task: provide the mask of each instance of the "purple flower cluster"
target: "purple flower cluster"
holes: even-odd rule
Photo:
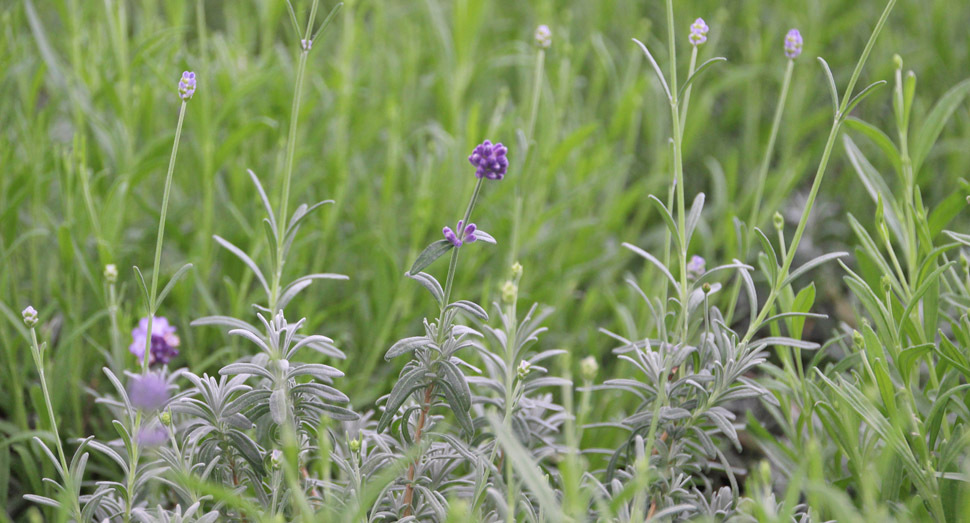
[[[186,101],[192,98],[196,89],[196,76],[194,72],[188,71],[184,71],[179,81],[178,88],[179,95],[181,99]]]
[[[476,177],[480,179],[485,178],[492,180],[501,180],[507,172],[508,165],[507,152],[507,148],[501,143],[492,144],[489,140],[485,140],[484,142],[476,147],[468,159],[471,164],[476,167]]]
[[[155,373],[147,373],[149,374],[135,376],[130,380],[127,391],[128,397],[131,404],[135,407],[144,411],[152,412],[160,409],[165,406],[169,399],[168,384],[161,376]]]
[[[471,243],[477,240],[475,233],[477,228],[474,223],[470,223],[464,228],[463,220],[459,220],[456,228],[457,233],[449,227],[445,226],[443,229],[443,236],[456,247],[461,247],[465,243]]]
[[[802,53],[803,40],[800,32],[796,29],[791,29],[785,37],[784,46],[785,55],[790,59],[795,59]]]
[[[707,35],[709,31],[709,27],[702,18],[697,18],[690,27],[689,41],[695,47],[706,42],[707,40]]]
[[[179,337],[175,334],[176,328],[170,325],[166,317],[154,317],[152,322],[151,335],[150,355],[149,364],[167,364],[171,359],[179,354],[177,347],[181,344]],[[137,329],[133,329],[132,333],[133,341],[128,350],[141,360],[144,356],[148,335],[148,317],[140,319]]]

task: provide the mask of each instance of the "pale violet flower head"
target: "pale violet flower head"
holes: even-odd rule
[[[141,427],[138,432],[136,440],[140,447],[158,447],[165,444],[169,436],[167,428],[157,422]]]
[[[803,39],[798,29],[791,29],[785,37],[784,46],[785,55],[790,59],[795,59],[801,54],[803,45]]]
[[[149,373],[144,375],[138,375],[131,378],[127,390],[128,397],[130,402],[135,408],[148,412],[154,412],[164,407],[169,399],[168,385],[164,378],[158,374],[154,373]]]
[[[706,272],[706,261],[702,256],[693,255],[687,265],[687,271],[689,276],[694,279],[699,278]]]
[[[178,86],[178,92],[181,99],[186,101],[192,98],[196,89],[196,76],[194,72],[188,71],[184,71],[179,81]]]
[[[699,46],[707,41],[707,35],[709,31],[709,28],[705,21],[701,18],[697,18],[690,27],[689,42],[695,46]]]
[[[546,49],[551,46],[552,33],[549,27],[543,24],[538,26],[535,32],[534,36],[536,44],[541,48]]]

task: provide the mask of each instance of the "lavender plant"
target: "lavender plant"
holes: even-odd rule
[[[893,499],[898,512],[912,518],[955,519],[963,508],[950,494],[963,490],[967,416],[959,400],[967,374],[966,359],[958,348],[967,340],[966,277],[961,277],[956,255],[967,243],[965,235],[943,230],[965,202],[963,192],[951,195],[931,211],[924,204],[916,177],[945,121],[970,91],[970,81],[964,81],[946,94],[928,114],[916,134],[910,130],[916,75],[903,72],[902,58],[896,57],[892,101],[897,137],[895,141],[868,122],[854,118],[847,121],[850,128],[876,145],[897,175],[897,190],[893,188],[849,135],[843,136],[843,146],[856,173],[875,204],[875,231],[871,232],[850,214],[849,222],[858,240],[856,270],[843,263],[845,281],[865,312],[858,329],[839,336],[831,346],[843,348],[844,358],[796,381],[779,378],[773,386],[777,398],[794,398],[798,406],[773,412],[787,440],[782,451],[772,453],[788,471],[804,463],[796,450],[812,445],[814,440],[830,442],[815,451],[814,467],[847,476],[846,483],[860,492],[856,503],[861,510],[877,512],[876,499]],[[778,440],[766,435],[762,428],[761,435],[772,449],[781,450]]]
[[[848,98],[875,39],[894,3],[888,4],[854,72],[842,103],[831,85],[837,114],[807,204],[790,245],[780,234],[781,263],[769,239],[757,228],[753,229],[764,249],[760,262],[770,284],[768,297],[757,311],[757,295],[751,274],[753,268],[738,261],[703,272],[703,262],[696,258],[688,264],[688,251],[693,233],[701,217],[705,196],[699,193],[687,214],[681,153],[682,127],[689,99],[687,89],[712,60],[693,70],[698,45],[705,43],[709,27],[699,18],[691,27],[692,61],[685,85],[677,84],[676,55],[672,1],[666,2],[670,59],[670,84],[645,45],[637,41],[655,71],[671,107],[673,165],[676,209],[672,214],[658,198],[650,197],[668,226],[668,243],[663,252],[674,252],[679,270],[679,280],[666,263],[637,246],[624,245],[660,270],[673,290],[673,296],[650,298],[634,281],[630,282],[653,313],[652,335],[637,343],[614,334],[623,345],[616,351],[621,359],[632,364],[641,375],[641,380],[613,379],[596,388],[631,392],[641,401],[636,411],[613,425],[630,433],[626,444],[614,452],[606,471],[607,480],[619,475],[633,491],[634,504],[629,510],[630,517],[694,517],[713,512],[730,515],[737,510],[740,493],[734,470],[717,444],[723,438],[741,450],[733,413],[727,407],[734,401],[752,397],[774,402],[766,389],[745,376],[766,360],[770,346],[786,352],[818,348],[817,344],[799,339],[801,333],[792,329],[794,337],[778,335],[759,337],[759,331],[782,319],[805,318],[806,312],[790,308],[778,310],[779,296],[788,296],[793,280],[813,267],[844,254],[837,253],[813,259],[794,271],[790,269],[836,138],[847,113],[880,83],[872,84],[853,99]],[[722,287],[713,280],[717,272],[734,269],[746,289],[751,313],[746,332],[742,335],[731,329],[709,298]],[[709,470],[720,470],[728,479],[732,495],[717,489],[709,478]],[[800,36],[792,32],[786,40],[786,53],[791,60],[801,48]],[[782,102],[776,112],[775,129],[781,114]],[[620,496],[619,485],[607,494]],[[768,153],[762,169],[767,169]]]
[[[419,255],[407,274],[428,290],[439,307],[437,319],[424,321],[425,335],[400,339],[385,354],[386,361],[407,354],[413,357],[403,368],[396,384],[386,399],[383,411],[376,430],[382,432],[393,425],[394,431],[415,447],[416,459],[409,465],[406,477],[402,482],[400,499],[395,503],[399,518],[423,513],[422,509],[433,509],[434,494],[424,486],[414,484],[419,478],[430,475],[440,464],[454,461],[452,453],[445,449],[427,447],[436,452],[422,456],[428,438],[424,437],[439,420],[432,411],[434,407],[447,406],[467,438],[475,432],[470,413],[472,401],[470,389],[460,365],[469,365],[456,353],[473,345],[470,337],[481,337],[482,333],[471,327],[458,323],[459,313],[486,321],[489,317],[482,307],[468,300],[451,301],[452,287],[462,246],[479,239],[487,243],[495,243],[494,238],[470,221],[485,180],[501,180],[508,170],[507,148],[500,143],[493,144],[488,139],[474,149],[468,160],[476,168],[475,174],[478,180],[456,232],[447,227],[442,230],[445,239],[434,242]],[[433,275],[421,271],[451,250],[451,255],[444,288]],[[419,500],[415,500],[415,490],[422,493]],[[413,414],[418,418],[412,423]]]

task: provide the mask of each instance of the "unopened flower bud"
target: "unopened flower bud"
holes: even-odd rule
[[[894,54],[893,59],[893,61],[895,69],[902,69],[903,67],[903,61],[902,57],[898,54]]]
[[[580,372],[583,379],[587,381],[593,381],[596,377],[599,367],[598,363],[595,357],[591,356],[587,356],[580,361]]]
[[[115,264],[107,264],[104,269],[103,275],[108,284],[112,284],[116,283],[118,276],[118,270]]]
[[[523,272],[523,268],[521,264],[517,261],[511,265],[511,271],[513,278],[518,278],[522,276]]]
[[[514,304],[517,298],[517,287],[514,282],[510,281],[506,281],[501,290],[502,294],[502,299],[504,303],[509,305]]]
[[[163,425],[170,426],[172,422],[172,417],[170,411],[163,411],[159,416],[159,420]]]
[[[881,279],[880,278],[880,283],[882,290],[884,294],[890,292],[892,286],[892,282],[891,278],[887,275],[883,275]]]
[[[706,293],[710,293],[712,288],[710,284],[711,283],[706,282],[701,287],[703,292]]]
[[[765,459],[759,463],[759,470],[762,480],[766,485],[771,484],[771,468],[769,463]]]
[[[309,51],[312,47],[312,40],[310,39],[301,39],[301,48],[305,51]]]
[[[779,212],[775,212],[773,219],[773,224],[776,230],[781,230],[784,228],[785,222],[784,216]]]
[[[858,331],[854,330],[852,334],[853,344],[856,348],[860,350],[864,348],[864,338],[862,334]]]
[[[361,447],[361,443],[360,439],[356,439],[350,440],[350,441],[348,445],[350,450],[354,453],[358,453],[360,451]]]
[[[278,449],[274,449],[270,454],[270,461],[274,467],[278,467],[282,462],[283,455],[282,451]]]
[[[519,379],[524,379],[528,375],[530,371],[532,366],[530,362],[526,360],[522,360],[519,365],[517,371]]]
[[[23,321],[28,328],[33,328],[37,324],[38,320],[38,311],[31,306],[27,306],[22,312]]]

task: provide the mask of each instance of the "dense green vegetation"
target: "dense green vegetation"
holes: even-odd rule
[[[289,209],[330,198],[336,202],[307,216],[286,259],[283,281],[314,273],[345,273],[347,281],[317,281],[285,307],[290,323],[306,317],[305,331],[330,336],[346,360],[302,354],[303,361],[326,362],[347,374],[335,381],[355,412],[373,411],[398,382],[407,358],[384,359],[395,340],[423,334],[422,319],[439,313],[426,291],[405,275],[423,249],[461,216],[476,183],[467,155],[486,138],[508,145],[510,165],[503,181],[485,185],[473,219],[498,242],[464,249],[453,287],[495,317],[513,261],[525,268],[517,282],[518,309],[499,307],[512,325],[535,302],[553,307],[534,351],[566,350],[542,365],[581,386],[616,378],[650,380],[611,351],[621,344],[602,329],[628,340],[668,337],[661,324],[684,325],[681,342],[702,345],[701,331],[723,333],[705,310],[714,306],[741,340],[755,318],[739,272],[727,269],[708,279],[724,286],[700,311],[681,315],[677,292],[654,266],[621,245],[626,242],[655,255],[680,281],[676,236],[684,224],[667,224],[648,196],[656,195],[676,218],[670,103],[635,37],[650,49],[671,84],[665,1],[440,0],[401,2],[347,0],[303,56],[285,1],[192,2],[21,0],[0,4],[0,507],[0,520],[28,518],[27,494],[53,495],[41,478],[59,476],[34,436],[51,443],[47,407],[20,310],[31,304],[40,312],[36,333],[46,343],[46,379],[61,438],[73,449],[77,437],[117,438],[111,411],[94,398],[117,393],[101,368],[138,372],[140,365],[127,349],[145,307],[134,265],[150,273],[180,102],[175,85],[183,69],[198,74],[198,87],[186,110],[167,209],[159,288],[186,263],[193,264],[157,310],[178,330],[180,355],[169,365],[208,374],[257,351],[250,341],[189,324],[202,316],[227,315],[259,325],[252,303],[269,304],[252,270],[212,238],[232,242],[267,268],[277,252],[259,222],[266,213],[247,170],[259,177],[277,211],[293,145]],[[681,140],[686,208],[700,192],[707,198],[685,254],[704,256],[708,269],[738,260],[751,265],[760,302],[777,293],[777,313],[821,313],[827,317],[788,317],[751,334],[796,338],[821,349],[771,347],[743,376],[772,394],[725,405],[738,415],[740,454],[725,433],[716,442],[737,469],[738,493],[762,508],[771,489],[789,505],[808,503],[815,519],[950,519],[970,518],[970,505],[962,501],[969,472],[970,281],[964,255],[969,252],[970,42],[966,35],[970,4],[956,0],[898,1],[877,38],[852,94],[885,79],[855,108],[835,139],[818,196],[786,273],[827,252],[849,252],[780,287],[783,266],[832,126],[833,109],[821,55],[842,94],[887,3],[880,1],[683,0],[673,8],[680,86],[690,66],[689,24],[701,15],[711,28],[696,61],[723,56],[692,84]],[[636,396],[609,390],[588,393],[556,385],[549,391],[584,423],[616,422],[645,409]],[[587,513],[576,499],[596,496],[575,470],[588,470],[604,482],[610,455],[561,453],[542,466],[563,471],[561,511],[580,521]],[[781,43],[792,26],[804,36],[763,186],[758,181],[787,64]],[[554,441],[569,448],[634,448],[627,432],[596,426],[580,432],[571,421]],[[637,488],[596,514],[623,518],[622,502],[657,507],[656,474],[630,475]],[[84,489],[119,473],[110,458],[91,455]],[[307,60],[297,126],[290,117],[301,56]],[[527,478],[507,486],[522,489],[547,511],[542,490]],[[540,23],[552,28],[552,45],[540,51],[532,35]],[[655,424],[641,434],[649,451],[668,434]],[[735,474],[704,470],[713,489],[733,483]],[[671,317],[659,322],[627,278]],[[753,226],[761,227],[774,250],[762,257]],[[580,360],[592,355],[599,372],[582,377]],[[426,269],[444,283],[447,264],[442,259]],[[310,519],[295,502],[278,517]],[[314,1],[293,2],[302,26]],[[336,4],[323,0],[315,17],[318,26]],[[117,285],[108,285],[103,272],[110,263],[118,268]],[[473,503],[453,509],[492,518]],[[787,224],[778,232],[772,218],[778,212]]]

